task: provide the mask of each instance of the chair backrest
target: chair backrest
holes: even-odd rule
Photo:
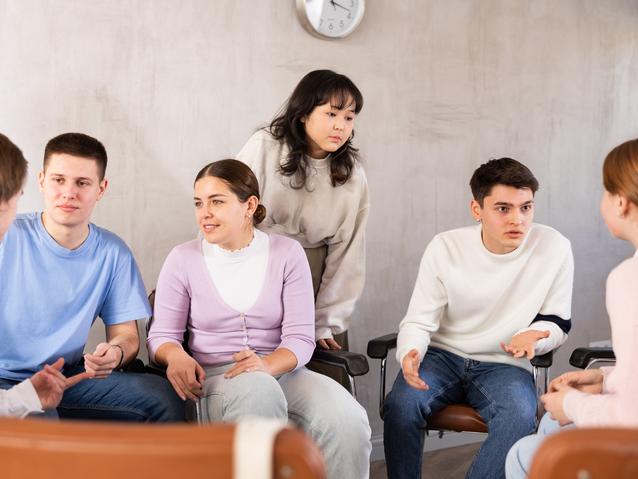
[[[535,455],[528,479],[602,478],[631,479],[638,477],[638,429],[622,429],[593,428],[567,430],[550,436],[543,442]]]
[[[155,479],[185,477],[190,479],[209,478],[232,479],[234,425],[208,425],[204,426],[174,425],[138,425],[89,422],[58,422],[40,419],[0,419],[0,463],[2,467],[2,477],[80,479],[111,479],[119,477],[134,477],[138,479]],[[325,473],[321,453],[308,437],[301,432],[290,428],[285,428],[277,435],[274,447],[274,469],[272,477],[279,479],[302,479],[325,478]]]

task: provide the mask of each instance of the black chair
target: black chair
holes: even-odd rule
[[[488,427],[477,411],[468,404],[451,404],[430,416],[427,423],[427,430],[438,430],[440,438],[444,431],[488,433]],[[389,351],[396,347],[398,333],[393,333],[373,339],[368,342],[367,353],[369,357],[381,360],[380,378],[379,411],[381,419],[383,419],[383,406],[386,395],[386,364]],[[530,361],[533,368],[534,381],[538,391],[539,387],[539,376],[542,371],[544,375],[542,386],[542,392],[546,392],[548,387],[548,370],[553,360],[553,351],[543,355],[535,357]],[[541,413],[539,400],[539,418]]]
[[[612,348],[586,347],[582,347],[574,350],[571,355],[569,361],[572,366],[582,369],[589,369],[604,364],[615,364],[615,355]]]

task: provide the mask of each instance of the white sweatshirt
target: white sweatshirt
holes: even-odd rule
[[[0,390],[0,417],[4,416],[19,417],[24,417],[31,413],[42,412],[41,403],[30,379],[28,379],[7,390]]]
[[[482,242],[480,225],[451,230],[435,236],[426,249],[422,259],[415,287],[406,315],[400,324],[396,358],[400,362],[411,349],[416,349],[423,358],[430,344],[463,357],[480,361],[504,363],[530,369],[527,359],[515,359],[501,350],[500,342],[508,343],[514,335],[530,329],[550,332],[550,336],[537,342],[535,354],[542,354],[558,347],[567,339],[561,327],[569,331],[573,277],[573,257],[569,241],[554,229],[540,224],[532,224],[522,244],[515,250],[506,254],[494,254],[487,250]]]
[[[333,187],[330,178],[330,157],[320,160],[311,159],[306,186],[300,189],[290,187],[291,177],[280,175],[279,166],[287,160],[288,147],[276,140],[266,130],[258,130],[248,141],[236,157],[251,168],[259,181],[261,200],[267,211],[267,217],[258,227],[264,232],[284,235],[299,241],[304,248],[314,248],[327,245],[327,255],[315,306],[316,339],[330,338],[348,329],[351,315],[363,288],[365,277],[365,246],[364,233],[368,216],[369,202],[366,176],[362,168],[356,165],[349,180],[343,185]]]

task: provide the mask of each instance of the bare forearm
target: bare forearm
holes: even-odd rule
[[[267,366],[269,373],[274,376],[277,376],[292,370],[297,366],[297,357],[289,350],[285,348],[280,348],[262,359]]]
[[[114,347],[122,349],[122,360],[121,365],[126,364],[135,359],[139,351],[139,338],[137,330],[137,325],[136,321],[131,321],[129,322],[108,327],[106,331],[107,342]]]
[[[184,352],[183,348],[179,345],[172,342],[166,342],[159,347],[156,352],[153,359],[156,364],[164,366],[168,366],[170,358],[172,354],[177,353]]]

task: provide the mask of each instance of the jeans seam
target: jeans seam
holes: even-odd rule
[[[86,404],[61,404],[56,408],[64,410],[88,410],[110,412],[119,412],[130,413],[135,414],[148,420],[150,416],[147,415],[144,410],[139,409],[135,408],[118,406],[119,407],[114,407],[98,405]]]

